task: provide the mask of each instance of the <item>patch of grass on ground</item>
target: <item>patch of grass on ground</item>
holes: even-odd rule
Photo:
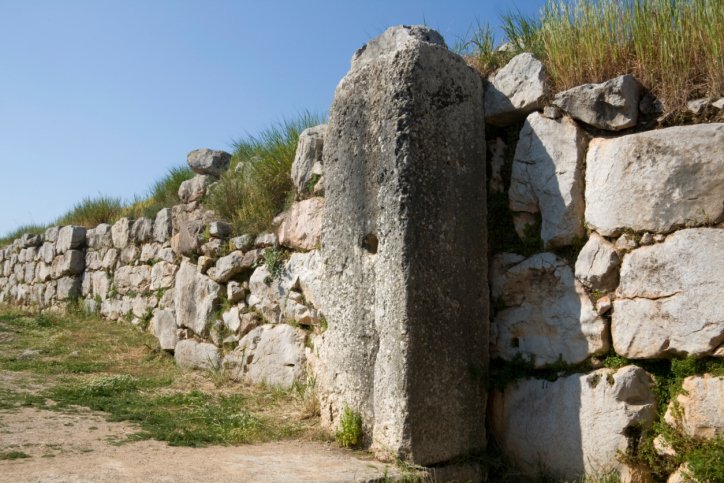
[[[221,178],[208,197],[206,204],[222,218],[231,222],[237,234],[244,233],[258,234],[270,228],[272,219],[282,210],[289,201],[293,186],[289,175],[296,150],[299,135],[304,129],[325,122],[321,116],[308,113],[303,113],[295,119],[281,122],[266,129],[257,136],[247,136],[233,143],[235,149],[230,168]]]
[[[290,390],[268,387],[254,387],[232,383],[227,377],[222,384],[214,384],[213,374],[179,371],[171,357],[156,349],[156,341],[152,336],[129,324],[111,322],[83,314],[48,315],[0,306],[0,333],[10,334],[0,346],[0,374],[20,371],[21,378],[0,378],[0,410],[28,406],[54,410],[71,411],[78,406],[106,412],[111,421],[129,421],[139,424],[140,431],[131,439],[154,439],[166,441],[173,445],[200,446],[211,444],[236,444],[288,439],[327,439],[317,423],[318,410],[310,411],[308,386],[300,385]],[[32,392],[19,387],[18,379],[44,383],[41,390]],[[40,352],[30,357],[22,357],[28,349]]]
[[[716,99],[724,94],[724,10],[721,0],[687,0],[674,2],[666,0],[549,0],[537,17],[527,17],[518,13],[503,15],[502,23],[510,48],[503,51],[493,51],[495,43],[490,28],[481,25],[461,49],[475,67],[486,74],[503,65],[516,54],[523,51],[530,51],[545,64],[555,91],[561,91],[581,84],[604,81],[623,74],[631,73],[663,103],[666,111],[676,113],[685,110],[687,100],[710,96]]]
[[[30,458],[30,455],[21,451],[8,451],[4,452],[0,452],[0,460],[14,460],[19,459]]]

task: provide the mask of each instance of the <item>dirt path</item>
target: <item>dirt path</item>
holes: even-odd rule
[[[394,468],[365,458],[364,454],[354,453],[320,443],[304,442],[284,442],[232,447],[216,447],[198,448],[172,447],[163,442],[151,441],[117,444],[139,430],[129,423],[109,423],[102,414],[81,409],[71,413],[25,408],[0,412],[0,453],[15,451],[26,453],[27,458],[0,461],[0,481],[5,482],[220,482],[240,481],[247,482],[346,482],[368,481],[396,474]]]

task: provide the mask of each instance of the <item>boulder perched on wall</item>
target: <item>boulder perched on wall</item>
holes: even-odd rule
[[[323,160],[322,156],[323,152],[324,139],[327,128],[327,124],[323,124],[306,129],[300,134],[295,156],[291,169],[291,177],[299,197],[301,197],[312,192],[314,187],[311,183],[316,184],[315,180],[319,179],[323,173]]]
[[[574,118],[597,128],[606,130],[617,131],[635,126],[638,119],[639,104],[642,88],[639,82],[631,75],[623,75],[599,84],[585,84],[556,94],[553,103]]]
[[[587,374],[576,374],[553,381],[530,379],[512,383],[502,391],[495,391],[492,396],[489,425],[503,453],[528,479],[544,475],[561,481],[577,481],[586,474],[601,474],[621,466],[616,453],[627,451],[629,430],[648,428],[653,421],[655,413],[655,398],[652,390],[653,380],[642,368],[627,365],[617,371],[603,369]]]
[[[190,152],[187,156],[187,162],[190,168],[196,173],[202,175],[210,175],[218,178],[222,173],[228,169],[231,159],[231,154],[220,150],[213,150],[206,148],[202,148]]]
[[[495,256],[491,265],[491,296],[498,308],[491,325],[491,357],[499,357],[509,361],[518,356],[534,361],[535,367],[543,367],[560,361],[571,364],[582,362],[592,355],[606,352],[609,347],[606,322],[596,312],[582,285],[574,278],[573,272],[566,261],[551,253],[541,253],[526,259],[520,255],[504,253]]]
[[[513,162],[509,195],[509,207],[514,212],[541,213],[541,227],[540,236],[547,248],[566,245],[585,234],[583,225],[584,203],[583,193],[584,170],[583,165],[588,139],[584,131],[568,118],[554,120],[546,118],[538,113],[529,115],[521,131]]]
[[[724,230],[715,228],[683,229],[667,237],[665,242],[639,248],[624,257],[620,275],[620,282],[613,305],[612,330],[613,345],[617,353],[629,358],[655,358],[692,355],[697,356],[710,355],[724,340],[724,306],[720,301],[724,292]]]
[[[724,205],[721,200],[724,189],[724,123],[672,127],[609,139],[597,138],[591,141],[586,159],[585,218],[587,225],[604,236],[617,236],[627,229],[640,232],[667,233],[677,228],[714,224],[724,221]]]
[[[325,215],[322,228],[323,284],[323,310],[330,325],[318,349],[327,369],[316,377],[320,386],[323,423],[335,427],[346,405],[361,414],[366,435],[380,455],[396,455],[420,464],[440,463],[484,448],[485,383],[481,377],[487,365],[487,324],[484,118],[482,80],[460,57],[448,51],[440,34],[425,27],[392,27],[354,55],[351,69],[337,88],[325,139],[324,160],[326,183]]]

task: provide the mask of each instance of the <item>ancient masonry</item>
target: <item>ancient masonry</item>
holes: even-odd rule
[[[203,207],[203,197],[229,165],[229,154],[205,149],[192,152],[187,161],[197,175],[182,185],[179,194],[184,204],[160,211],[155,219],[125,219],[88,229],[75,226],[53,227],[41,235],[24,235],[0,251],[0,301],[57,310],[73,300],[111,320],[124,319],[153,331],[162,349],[173,351],[178,364],[190,368],[223,368],[238,380],[289,387],[297,381],[313,381],[320,397],[323,425],[335,431],[346,407],[362,415],[365,444],[380,458],[400,458],[425,466],[457,468],[459,479],[482,480],[485,470],[474,462],[490,440],[525,476],[546,473],[569,480],[615,468],[631,481],[636,470],[620,462],[635,433],[647,429],[658,417],[696,439],[724,436],[724,379],[707,374],[691,377],[665,415],[658,414],[652,378],[636,361],[687,357],[724,357],[724,124],[711,123],[655,129],[656,105],[629,75],[551,95],[543,65],[530,54],[520,54],[486,80],[448,50],[439,34],[424,27],[394,27],[355,52],[350,70],[337,88],[328,124],[309,129],[301,135],[291,176],[296,187],[296,203],[276,219],[274,233],[230,237],[232,227]],[[527,363],[532,369],[586,366],[584,371],[563,372],[556,380],[529,377],[489,388],[490,363]],[[617,370],[600,368],[601,356],[613,353],[635,361]],[[657,450],[666,456],[667,442],[659,437]]]

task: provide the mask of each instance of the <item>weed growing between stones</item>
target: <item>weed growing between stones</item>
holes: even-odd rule
[[[21,451],[9,451],[5,452],[0,452],[0,460],[14,460],[19,459],[30,458],[30,455]]]
[[[264,281],[267,285],[280,277],[284,267],[285,253],[281,248],[266,248],[263,253],[264,264],[269,274]]]
[[[353,448],[359,445],[361,441],[362,431],[362,420],[361,415],[347,406],[345,406],[340,420],[339,427],[335,435],[337,443],[341,446],[347,448]]]

